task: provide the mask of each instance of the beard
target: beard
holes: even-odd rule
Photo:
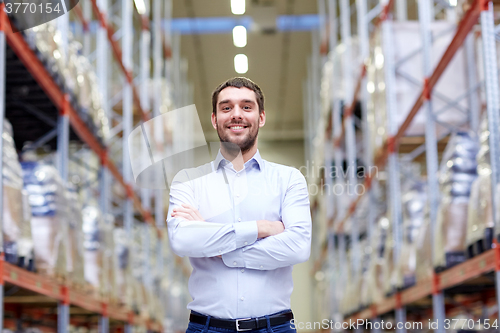
[[[223,125],[219,125],[216,117],[217,129],[217,133],[219,137],[220,141],[227,150],[233,154],[231,155],[236,155],[239,151],[243,154],[250,150],[254,145],[256,141],[258,134],[259,129],[258,124],[258,119],[256,124],[252,125],[248,123],[242,122],[229,122]],[[249,133],[244,136],[231,137],[226,131],[229,125],[237,125],[248,126],[247,128]]]

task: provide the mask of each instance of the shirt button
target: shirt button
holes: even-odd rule
[[[234,264],[232,265],[235,265],[236,267],[237,263],[236,261],[232,263]],[[261,265],[261,267],[262,267],[262,266]]]
[[[243,301],[244,301],[244,297],[241,297],[240,300]]]
[[[239,172],[238,174],[236,174],[237,177],[241,177],[240,176]]]
[[[223,251],[219,250],[219,254],[220,253]]]
[[[249,243],[245,242],[244,241],[244,245],[247,245]]]
[[[241,195],[237,194],[236,193],[236,197],[239,197]]]
[[[244,271],[244,269],[241,269],[242,274]]]
[[[263,266],[261,264],[260,269],[263,269]]]
[[[243,220],[240,218],[238,218],[238,222],[241,222]]]

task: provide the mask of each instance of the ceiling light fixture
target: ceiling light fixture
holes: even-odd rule
[[[245,13],[245,0],[231,0],[231,10],[234,15],[241,15]]]
[[[233,29],[233,42],[236,47],[245,47],[247,43],[247,32],[245,27],[240,25],[241,26],[235,26]]]
[[[237,54],[234,58],[234,63],[235,71],[239,74],[243,74],[247,72],[248,70],[248,59],[246,55],[244,54]]]

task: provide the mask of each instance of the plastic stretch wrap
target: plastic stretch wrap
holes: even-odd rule
[[[351,230],[354,224],[357,229],[357,232],[360,238],[356,249],[353,249],[354,244],[350,240],[349,245],[348,259],[346,259],[346,267],[342,268],[349,272],[345,279],[345,283],[338,283],[337,288],[341,289],[336,292],[341,295],[343,313],[350,313],[357,310],[363,305],[367,304],[368,294],[368,290],[366,290],[366,276],[370,266],[370,260],[371,252],[369,242],[366,238],[361,237],[361,235],[366,235],[367,205],[368,203],[366,195],[359,203],[359,209],[357,209],[353,217],[348,220],[345,225],[344,232],[351,237]]]
[[[115,248],[115,282],[118,298],[121,303],[131,306],[132,302],[132,296],[129,282],[130,278],[130,273],[129,256],[130,252],[129,247],[129,243],[127,238],[126,231],[122,228],[115,228],[113,233]]]
[[[346,314],[354,312],[355,308],[354,304],[355,302],[355,283],[352,268],[352,262],[353,264],[352,255],[352,249],[346,252],[346,261],[343,267],[344,272],[342,274],[343,276],[342,287],[344,290],[342,294],[342,299],[340,305],[340,309],[342,313]]]
[[[396,22],[392,22],[394,41],[394,60],[398,65],[396,73],[395,91],[397,106],[396,122],[399,128],[406,118],[421,91],[421,85],[424,80],[422,66],[422,53],[417,51],[422,48],[419,23],[415,21]],[[382,38],[380,33],[376,33],[374,37],[374,46],[367,64],[367,89],[370,95],[367,105],[372,147],[374,151],[379,148],[387,137],[387,130],[385,104],[384,54],[382,50]],[[455,100],[467,91],[467,83],[463,50],[459,49],[446,69],[434,88],[434,97],[431,102],[434,110],[438,114],[437,119],[441,122],[458,126],[467,120],[467,113],[458,112],[458,107],[462,110],[467,108],[467,103],[464,98],[454,107],[445,109],[448,100]],[[431,29],[435,37],[432,44],[432,67],[436,66],[453,37],[455,30],[455,25],[449,22],[435,21],[431,23]],[[405,134],[409,136],[424,136],[426,119],[425,112],[418,112]],[[447,132],[447,128],[437,125],[438,136]]]
[[[156,230],[150,226],[146,225],[145,232],[149,234],[149,239],[150,243],[149,248],[149,262],[150,268],[147,277],[149,280],[147,287],[147,291],[149,294],[150,303],[149,301],[148,306],[149,315],[156,318],[161,319],[162,316],[158,317],[158,304],[159,300],[158,295],[158,291],[156,287],[159,283],[160,273],[157,268],[158,256],[158,247],[159,241]]]
[[[102,103],[102,97],[98,90],[96,76],[88,59],[82,55],[82,45],[78,42],[74,40],[72,34],[69,32],[67,54],[65,55],[62,48],[62,41],[61,32],[56,29],[55,21],[51,21],[28,30],[26,32],[30,45],[43,63],[58,85],[66,90],[70,93],[72,102],[77,102],[75,106],[80,115],[87,124],[91,127],[95,134],[102,138],[107,138],[109,131],[109,124],[101,105]]]
[[[343,231],[348,235],[352,235],[351,234],[354,222],[356,230],[359,235],[366,234],[368,228],[367,224],[368,218],[368,196],[366,195],[362,197],[358,203],[357,208],[354,214],[353,218],[349,218],[345,223],[343,227]],[[352,200],[352,199],[345,195],[342,200],[347,208]],[[326,205],[329,203],[325,203],[325,207]],[[344,211],[347,213],[347,210]]]
[[[484,113],[480,125],[480,135],[479,133],[480,148],[476,158],[478,178],[474,182],[472,186],[469,204],[467,225],[466,242],[468,247],[485,239],[485,243],[480,245],[487,247],[491,246],[494,224],[492,212],[491,187],[491,169],[489,157],[489,134],[486,113]]]
[[[156,243],[154,235],[151,234],[151,228],[146,224],[135,224],[133,231],[133,240],[132,247],[133,255],[130,260],[132,264],[131,269],[133,280],[133,291],[134,295],[133,300],[136,303],[132,305],[139,311],[140,315],[147,319],[154,311],[154,306],[152,298],[156,297],[152,293],[152,284],[149,283],[154,281],[155,274],[154,271],[155,267],[153,265],[156,261]]]
[[[113,234],[114,226],[114,217],[109,214],[105,216],[104,233],[104,241],[105,245],[104,256],[104,283],[103,283],[105,287],[104,294],[111,298],[109,299],[115,300],[119,299],[117,287],[116,282],[116,270],[115,270],[117,258],[115,254],[114,233]]]
[[[386,237],[383,256],[383,261],[384,263],[382,272],[383,280],[383,291],[385,295],[391,294],[394,291],[396,284],[394,273],[395,268],[394,255],[394,246],[395,244],[393,236],[393,227],[392,222],[389,224],[388,231]]]
[[[414,285],[416,281],[415,273],[416,269],[417,243],[418,234],[427,216],[427,199],[425,183],[417,179],[405,193],[402,198],[403,214],[403,241],[400,254],[394,274],[393,280],[395,281],[397,288],[405,288]]]
[[[145,254],[142,247],[142,226],[135,222],[132,231],[132,238],[129,242],[129,254],[128,261],[129,265],[130,277],[127,282],[130,289],[130,305],[137,313],[141,313],[143,306],[145,303],[145,296],[142,288],[143,282],[143,277],[145,266]]]
[[[85,281],[84,274],[84,262],[83,233],[82,228],[83,224],[82,217],[82,208],[78,200],[78,194],[74,188],[69,188],[67,192],[68,204],[69,211],[68,228],[67,266],[67,269],[72,281],[81,285],[84,285]]]
[[[133,230],[133,234],[132,253],[131,260],[132,276],[138,281],[142,284],[144,280],[144,276],[146,273],[145,268],[146,270],[146,256],[147,254],[143,245],[144,239],[143,234],[143,230],[146,226],[136,223],[135,222]]]
[[[368,247],[368,240],[364,238],[359,241],[359,248],[357,249],[359,256],[359,261],[355,267],[354,264],[352,268],[353,272],[352,291],[351,311],[357,311],[363,306],[368,304],[364,302],[362,290],[365,283],[365,274],[368,270],[371,252],[367,251]]]
[[[416,281],[419,282],[426,281],[431,278],[434,271],[432,261],[432,248],[431,237],[430,220],[426,218],[423,223],[419,231],[416,243]]]
[[[384,276],[385,258],[384,254],[386,249],[386,240],[390,232],[389,221],[384,215],[378,219],[376,226],[375,232],[372,236],[370,247],[371,248],[370,255],[370,259],[367,270],[365,274],[366,287],[367,291],[366,298],[366,302],[370,303],[375,302],[380,302],[385,297],[384,290],[385,278]]]
[[[368,238],[363,240],[361,249],[361,260],[360,285],[358,290],[359,296],[359,304],[362,308],[371,304],[371,297],[370,290],[368,290],[368,284],[369,282],[368,275],[370,271],[372,255],[373,250],[372,249],[370,241]]]
[[[478,150],[477,139],[472,135],[466,132],[458,132],[452,136],[444,152],[439,175],[440,190],[442,197],[438,211],[435,244],[435,250],[434,267],[440,268],[444,268],[452,266],[465,260],[467,222],[469,199],[473,182],[477,176],[477,169],[476,157]]]
[[[100,294],[108,296],[112,299],[116,298],[114,267],[115,269],[114,256],[113,226],[112,221],[106,221],[99,210],[95,205],[88,205],[82,209],[83,220],[84,244],[85,280],[91,284]]]
[[[33,243],[30,224],[31,214],[29,206],[27,203],[27,194],[23,189],[23,175],[21,166],[19,162],[13,139],[12,127],[8,121],[4,119],[4,127],[2,135],[3,145],[3,235],[5,259],[9,262],[29,269],[33,269]]]
[[[65,187],[56,169],[52,166],[37,162],[23,162],[22,164],[25,189],[29,196],[29,203],[32,213],[31,222],[31,226],[33,238],[35,261],[35,267],[38,272],[52,276],[52,275],[65,276],[67,272],[67,264],[66,257],[68,242],[68,221],[72,218],[69,214],[69,207]]]
[[[191,300],[186,281],[187,279],[179,269],[176,269],[174,262],[174,254],[172,254],[169,247],[164,251],[170,255],[164,257],[166,274],[162,280],[163,300],[163,314],[165,319],[164,324],[165,324],[164,328],[169,331],[185,330],[185,323],[188,319],[189,315],[189,311],[186,306]],[[186,257],[182,259],[185,265],[189,265]],[[169,243],[166,240],[164,244]]]

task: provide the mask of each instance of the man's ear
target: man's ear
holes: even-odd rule
[[[262,112],[260,112],[259,117],[259,128],[264,126],[266,118],[265,110],[262,110]]]
[[[216,128],[217,130],[217,121],[216,116],[212,111],[211,120],[212,124],[215,130]]]

